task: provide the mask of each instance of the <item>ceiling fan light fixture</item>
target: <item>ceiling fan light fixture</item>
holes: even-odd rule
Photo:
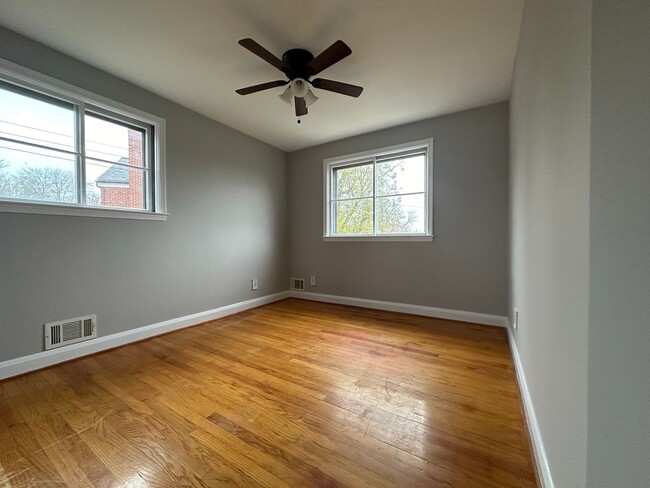
[[[308,107],[312,105],[314,103],[320,98],[316,96],[315,96],[311,89],[308,89],[307,92],[303,98],[305,99],[306,105]]]
[[[319,98],[309,88],[307,84],[303,79],[297,79],[293,81],[299,80],[303,82],[299,88],[294,88],[294,82],[292,82],[290,86],[285,89],[282,94],[279,95],[279,98],[288,104],[293,106],[294,97],[304,98],[307,107],[311,105],[316,102]],[[296,83],[296,87],[301,84]],[[302,88],[306,86],[306,90]]]
[[[284,92],[278,97],[286,103],[290,105],[293,105],[293,96],[291,90],[291,85],[284,90]]]
[[[296,78],[291,81],[290,89],[294,97],[303,98],[305,97],[309,90],[309,85],[304,79],[300,78]]]

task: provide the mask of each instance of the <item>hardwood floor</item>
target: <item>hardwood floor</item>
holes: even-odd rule
[[[143,487],[207,486],[212,487],[467,487],[496,488],[536,486],[527,434],[521,412],[519,396],[505,331],[498,328],[290,299],[226,318],[30,374],[0,383],[0,486]]]

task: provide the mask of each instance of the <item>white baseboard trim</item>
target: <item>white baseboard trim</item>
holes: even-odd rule
[[[213,320],[284,299],[290,296],[289,291],[284,291],[194,314],[102,337],[86,342],[74,344],[58,349],[36,353],[31,355],[0,362],[0,380],[20,375],[67,361],[106,350],[118,347],[134,342]]]
[[[534,459],[542,488],[554,488],[554,487],[541,433],[526,380],[523,367],[513,335],[512,328],[508,325],[508,336],[510,347],[512,354],[520,391],[523,402],[525,416],[532,443]]]
[[[291,291],[290,296],[296,298],[330,303],[347,305],[382,310],[460,321],[503,327],[507,327],[508,321],[507,317],[502,316],[440,308],[418,305],[400,303],[334,295],[296,291]]]

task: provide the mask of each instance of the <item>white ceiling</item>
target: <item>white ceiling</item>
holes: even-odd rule
[[[508,99],[523,4],[521,0],[103,0],[0,0],[0,24],[113,74],[286,151],[291,151],[346,137]],[[279,57],[290,48],[304,48],[316,55],[339,38],[351,47],[352,55],[321,73],[322,77],[364,86],[364,93],[356,99],[320,90],[313,90],[320,98],[298,125],[292,108],[278,98],[284,87],[245,96],[236,95],[234,89],[285,77],[280,72],[237,44],[238,39],[251,37]]]

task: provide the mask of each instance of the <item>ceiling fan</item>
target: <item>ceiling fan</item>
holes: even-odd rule
[[[288,80],[278,80],[251,86],[235,90],[238,94],[245,95],[281,86],[290,85],[280,96],[281,99],[290,104],[294,102],[296,117],[308,114],[307,107],[318,100],[309,87],[325,90],[357,98],[363,91],[362,87],[341,82],[320,78],[311,78],[351,54],[351,49],[339,39],[315,58],[309,51],[302,49],[291,49],[285,52],[281,60],[252,39],[247,38],[239,41],[239,44],[284,73]]]

